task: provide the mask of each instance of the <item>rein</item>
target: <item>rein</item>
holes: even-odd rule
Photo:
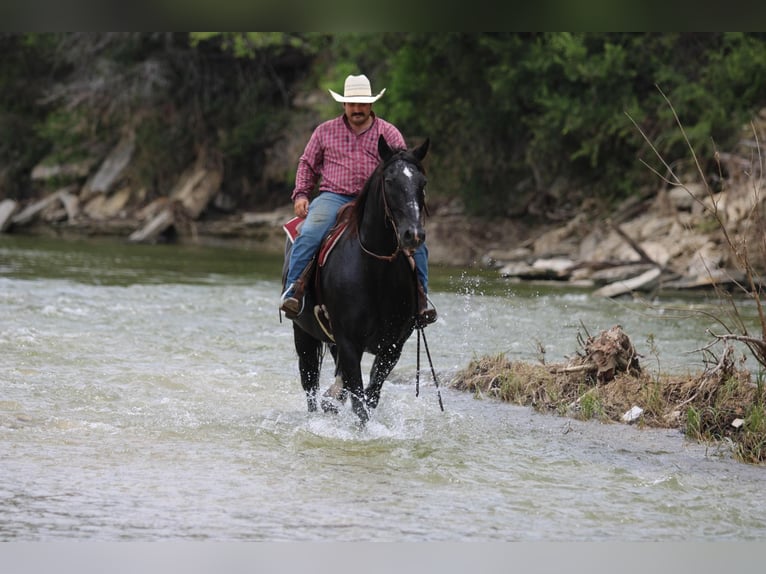
[[[433,363],[426,339],[425,334],[424,327],[420,325],[416,327],[418,332],[417,343],[417,351],[416,355],[417,359],[416,364],[416,397],[419,397],[420,375],[420,345],[421,337],[422,335],[424,345],[429,363],[437,394],[439,405],[442,412],[444,412],[444,408],[438,380],[434,368]]]
[[[392,262],[398,255],[402,251],[397,228],[386,199],[385,186],[385,182],[383,178],[380,180],[379,189],[383,199],[385,219],[392,224],[397,244],[394,252],[389,255],[379,255],[367,249],[362,242],[360,234],[359,236],[359,244],[363,252],[379,260],[388,262]]]

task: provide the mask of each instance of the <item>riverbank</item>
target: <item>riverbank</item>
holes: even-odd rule
[[[473,360],[451,380],[451,387],[472,393],[479,398],[491,398],[579,420],[593,420],[658,428],[677,428],[688,438],[719,447],[729,448],[736,459],[746,463],[761,464],[766,462],[766,391],[760,376],[755,377],[735,361],[733,348],[726,345],[716,363],[709,363],[702,373],[683,376],[651,373],[642,366],[629,338],[619,326],[582,341],[581,353],[565,364],[534,364],[510,361],[505,355],[485,356]]]
[[[554,222],[544,217],[486,218],[467,216],[458,202],[433,203],[427,225],[430,262],[439,265],[492,269],[511,282],[546,281],[581,288],[591,288],[595,296],[616,297],[634,292],[657,293],[663,290],[734,289],[745,279],[745,270],[734,248],[747,248],[748,264],[757,269],[766,267],[766,250],[762,245],[761,215],[766,209],[758,187],[748,180],[715,193],[706,187],[692,183],[629,199],[605,214],[587,205],[566,221]],[[1,232],[42,235],[65,238],[110,236],[143,243],[169,242],[243,246],[280,254],[284,248],[283,224],[293,215],[289,204],[270,211],[225,213],[215,208],[215,190],[199,188],[219,180],[203,170],[184,184],[179,183],[179,192],[146,203],[127,190],[108,193],[63,188],[41,198],[23,203],[8,199],[0,201],[0,228]]]

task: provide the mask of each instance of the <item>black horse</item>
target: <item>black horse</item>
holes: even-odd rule
[[[428,150],[429,140],[412,150],[392,149],[381,135],[378,142],[378,152],[382,160],[368,180],[357,198],[339,215],[339,219],[348,218],[348,227],[337,241],[324,262],[316,267],[317,278],[308,282],[303,310],[293,321],[295,348],[298,354],[301,383],[306,394],[309,412],[316,411],[319,376],[325,344],[329,344],[336,366],[336,373],[344,386],[336,398],[343,399],[350,394],[353,409],[363,425],[369,419],[370,413],[378,404],[382,385],[400,358],[403,346],[415,328],[418,303],[417,278],[411,255],[425,240],[425,171],[421,163]],[[360,362],[365,351],[374,355],[368,387],[364,388]],[[285,272],[292,244],[288,242],[285,260]],[[324,410],[334,410],[329,403],[322,401]]]

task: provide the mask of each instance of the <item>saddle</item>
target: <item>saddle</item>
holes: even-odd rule
[[[320,326],[329,339],[334,341],[330,319],[322,300],[320,281],[320,270],[325,264],[330,253],[347,230],[351,222],[351,208],[354,202],[350,202],[342,207],[338,212],[335,223],[320,244],[318,252],[301,275],[301,279],[305,285],[313,283],[316,302],[313,311],[315,317]],[[290,241],[294,243],[300,232],[304,219],[296,216],[282,226]]]
[[[321,270],[324,266],[330,254],[341,238],[351,225],[354,201],[343,206],[338,212],[335,223],[320,244],[319,250],[303,272],[299,280],[304,286],[313,284],[316,303],[313,309],[314,316],[327,337],[334,342],[334,337],[330,318],[322,299],[320,279]],[[296,216],[282,226],[289,239],[293,243],[300,233],[300,229],[305,219]],[[415,270],[415,262],[413,256],[409,254],[408,258],[411,268]]]
[[[319,263],[320,267],[324,266],[328,256],[350,224],[350,208],[353,202],[343,206],[339,211],[336,218],[336,222],[322,241],[316,259]],[[300,233],[300,230],[305,219],[297,216],[291,219],[283,225],[283,229],[286,233],[290,241],[293,243]]]

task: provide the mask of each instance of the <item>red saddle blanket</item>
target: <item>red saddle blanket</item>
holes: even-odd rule
[[[288,237],[290,241],[294,243],[295,240],[299,234],[302,224],[305,220],[305,218],[298,217],[296,216],[291,219],[282,226]]]
[[[335,224],[323,240],[319,250],[317,260],[320,267],[324,265],[329,254],[340,238],[349,226],[350,220],[348,216],[349,210],[347,209],[350,204],[345,206],[340,210]],[[284,223],[283,228],[291,242],[294,242],[300,233],[300,230],[305,219],[297,216]]]

